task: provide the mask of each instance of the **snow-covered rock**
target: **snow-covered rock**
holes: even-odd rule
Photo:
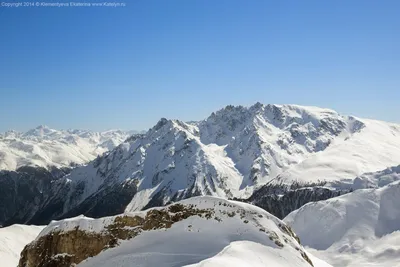
[[[0,265],[4,267],[14,267],[18,265],[20,254],[24,247],[38,236],[39,232],[45,227],[43,226],[15,225],[14,225],[4,228],[0,228]]]
[[[325,259],[334,266],[385,266],[389,267],[400,266],[400,205],[400,182],[397,181],[378,189],[361,189],[345,195],[327,200],[307,204],[287,216],[284,221],[294,229],[301,239],[303,245],[313,248],[313,253]],[[395,171],[398,168],[392,168],[392,175],[387,171],[375,173],[375,176],[380,176],[384,173],[392,177],[398,175]],[[369,173],[367,177],[373,177]]]
[[[138,266],[136,267],[155,266],[173,267],[182,266],[269,266],[328,267],[329,265],[307,253],[298,241],[297,236],[280,220],[263,210],[252,205],[211,197],[196,197],[161,208],[154,208],[150,210],[97,219],[93,219],[82,216],[60,221],[55,221],[45,228],[35,240],[27,246],[21,254],[20,267],[37,266],[68,266],[77,262],[79,267],[89,267],[93,266],[110,267]]]
[[[96,156],[113,149],[128,138],[131,134],[118,130],[111,130],[103,132],[95,132],[83,130],[55,130],[43,125],[22,134],[12,130],[0,135],[0,170],[15,170],[23,166],[55,167],[59,168],[64,167],[68,167],[74,164],[84,164],[94,159]]]

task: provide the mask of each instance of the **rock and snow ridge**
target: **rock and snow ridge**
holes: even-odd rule
[[[23,166],[37,166],[46,168],[53,167],[60,168],[78,164],[85,164],[107,151],[111,150],[127,139],[131,134],[118,130],[112,130],[101,132],[96,132],[84,130],[55,130],[43,125],[23,133],[14,131],[10,131],[0,134],[0,170],[15,170]]]
[[[168,267],[187,266],[267,266],[278,267],[282,266],[315,267],[328,267],[329,265],[307,253],[300,244],[296,235],[283,222],[264,210],[248,204],[212,197],[195,197],[160,208],[154,208],[144,211],[97,219],[93,219],[81,216],[60,221],[54,221],[47,226],[33,242],[26,246],[21,255],[19,267],[37,266],[69,266],[74,263],[81,267],[101,266],[106,267],[114,267],[135,266],[139,267],[162,266]]]
[[[343,116],[332,110],[313,107],[305,107],[293,105],[265,105],[258,103],[250,107],[236,106],[228,106],[214,113],[203,121],[186,123],[178,120],[161,119],[155,126],[145,133],[133,136],[105,155],[100,156],[85,166],[76,168],[69,174],[53,183],[48,193],[43,193],[43,200],[39,201],[34,215],[27,216],[11,222],[47,223],[51,219],[70,217],[83,214],[93,217],[99,217],[118,214],[124,211],[135,211],[154,206],[160,206],[194,196],[209,195],[227,198],[247,198],[265,185],[319,184],[343,190],[370,186],[371,182],[361,182],[371,179],[361,174],[379,171],[399,164],[400,152],[400,125],[348,116]]]
[[[394,267],[400,266],[400,208],[398,204],[400,200],[400,181],[396,181],[378,189],[361,189],[345,195],[327,200],[307,204],[287,216],[284,220],[299,235],[303,245],[312,248],[311,252],[335,266],[346,266],[350,267],[367,266]],[[375,174],[376,178],[385,176],[384,180],[391,179],[399,175],[399,166]],[[366,176],[372,177],[372,173]]]

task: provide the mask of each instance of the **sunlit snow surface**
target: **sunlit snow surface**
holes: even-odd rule
[[[4,228],[0,228],[0,266],[5,267],[14,267],[18,265],[20,254],[24,247],[29,243],[36,238],[39,233],[44,227],[44,226],[13,225],[12,225]]]
[[[284,220],[299,236],[304,246],[310,247],[309,251],[335,266],[349,266],[353,267],[374,266],[391,267],[400,266],[400,182],[394,182],[379,189],[361,189],[345,195],[327,200],[307,204],[301,208],[289,214]]]

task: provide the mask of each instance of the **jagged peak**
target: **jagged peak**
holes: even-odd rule
[[[193,132],[192,128],[197,126],[175,119],[171,119],[161,118],[154,127],[153,127],[146,133],[151,135],[162,130],[165,131],[173,130],[176,131],[182,131],[182,130],[186,131]]]
[[[236,106],[232,105],[228,105],[225,107],[217,111],[212,113],[207,119],[213,119],[230,117],[238,115],[247,116],[254,116],[257,114],[265,112],[272,112],[281,116],[294,117],[301,117],[310,115],[317,118],[321,118],[333,115],[337,116],[339,114],[335,111],[330,109],[325,108],[321,108],[313,106],[305,106],[290,104],[263,104],[259,102],[247,107],[240,105]]]
[[[264,109],[265,105],[259,102],[255,103],[254,105],[250,106],[249,110],[254,111],[258,111]]]
[[[216,114],[223,114],[229,112],[242,112],[247,110],[248,109],[244,106],[240,105],[228,105],[223,108],[217,111]]]

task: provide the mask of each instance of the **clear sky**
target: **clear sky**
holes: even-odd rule
[[[212,112],[228,104],[251,105],[258,101],[264,103],[312,105],[331,108],[342,113],[396,122],[400,122],[400,1],[355,0],[305,1],[166,0],[126,1],[126,7],[112,8],[44,8],[0,8],[0,132],[10,129],[25,130],[43,124],[59,129],[76,128],[99,130],[114,128],[142,130],[149,128],[162,117],[186,120],[198,120],[207,117]]]

